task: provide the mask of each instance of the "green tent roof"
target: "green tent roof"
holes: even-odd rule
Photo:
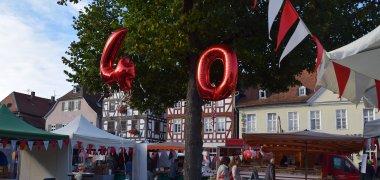
[[[66,138],[70,138],[66,135],[60,135],[48,132],[34,127],[25,122],[14,114],[8,110],[8,108],[4,105],[0,105],[0,139],[3,138],[15,139],[36,140],[61,140]]]

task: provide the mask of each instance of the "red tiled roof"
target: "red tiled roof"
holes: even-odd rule
[[[239,107],[254,106],[270,105],[279,104],[285,104],[302,103],[307,101],[316,91],[315,87],[316,81],[316,77],[315,73],[311,73],[311,74],[306,71],[303,71],[301,75],[297,77],[297,78],[307,90],[307,92],[306,96],[300,96],[298,95],[298,91],[300,86],[290,87],[288,91],[287,92],[279,93],[267,94],[267,98],[263,99],[258,99],[259,89],[255,88],[250,88],[246,91],[245,92],[245,97],[243,97],[239,100],[238,105]]]

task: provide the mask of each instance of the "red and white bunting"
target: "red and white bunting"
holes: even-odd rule
[[[57,144],[57,140],[51,140],[50,143],[52,147],[52,148],[56,148]]]
[[[240,160],[242,161],[243,159],[242,160],[243,156],[241,155],[239,155]]]
[[[316,63],[315,67],[314,72],[317,72],[317,70],[321,63],[323,56],[324,49],[318,38],[314,35],[312,35],[312,38],[316,44],[317,48],[317,54]]]
[[[281,63],[282,59],[287,55],[300,43],[305,39],[307,35],[311,34],[310,32],[302,20],[300,18],[300,20],[296,28],[296,29],[292,35],[285,48],[281,55],[279,63]]]
[[[11,140],[11,144],[12,150],[15,150],[16,148],[17,140]]]
[[[27,145],[27,140],[21,140],[20,139],[19,144],[20,149],[25,149]]]
[[[297,13],[289,0],[286,0],[285,3],[282,13],[280,23],[277,40],[275,51],[277,51],[279,46],[281,43],[283,39],[289,30],[293,25],[299,17]]]
[[[161,157],[161,152],[159,152],[157,153],[159,158]]]
[[[38,150],[40,150],[42,146],[43,142],[42,144],[42,141],[35,141],[35,143],[37,147]]]
[[[333,62],[332,61],[335,72],[336,78],[338,83],[339,93],[339,97],[340,99],[344,91],[347,84],[348,78],[349,80],[350,73],[350,69],[337,63]]]
[[[27,142],[28,144],[29,150],[32,151],[33,149],[33,147],[34,141],[29,141]]]
[[[170,150],[166,150],[166,154],[169,158],[170,154]]]
[[[3,149],[5,149],[7,145],[9,142],[9,140],[7,139],[1,139],[1,141]]]
[[[49,142],[50,141],[43,141],[45,149],[46,150],[48,150]]]
[[[214,156],[212,155],[210,155],[210,162],[213,162]]]
[[[355,104],[359,104],[362,98],[361,98],[367,89],[371,86],[372,86],[374,81],[370,78],[369,77],[362,74],[361,73],[352,71],[355,79],[354,83],[355,87],[355,92],[354,97],[351,98],[354,99],[355,99]]]
[[[152,158],[153,158],[153,152],[149,152],[149,157]]]
[[[62,149],[63,141],[64,140],[57,140],[57,142],[59,149]]]
[[[283,0],[271,0],[269,1],[268,12],[268,27],[269,39],[271,39],[270,32],[271,32],[271,28],[276,17],[283,3]]]

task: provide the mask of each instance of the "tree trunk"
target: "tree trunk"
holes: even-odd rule
[[[199,95],[197,90],[196,79],[197,58],[194,58],[190,66],[189,78],[187,92],[187,104],[185,112],[185,152],[184,175],[184,180],[197,180],[201,179],[201,172],[202,150],[203,143],[202,140],[202,101]]]

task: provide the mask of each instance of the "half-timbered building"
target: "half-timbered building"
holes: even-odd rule
[[[235,115],[234,104],[234,98],[231,96],[223,100],[213,102],[213,101],[207,102],[202,108],[203,111],[202,116],[202,122],[203,148],[214,148],[220,146],[224,146],[227,139],[235,138],[236,129],[234,120]],[[168,128],[167,133],[167,142],[184,142],[185,140],[184,134],[185,128],[185,111],[186,101],[180,101],[174,105],[174,107],[167,109]]]
[[[129,139],[133,139],[139,142],[145,141],[152,142],[161,142],[165,141],[166,137],[166,125],[167,123],[165,118],[155,116],[148,112],[142,112],[135,109],[130,108],[126,102],[124,102],[124,92],[115,92],[110,97],[103,99],[103,129],[113,134]]]

